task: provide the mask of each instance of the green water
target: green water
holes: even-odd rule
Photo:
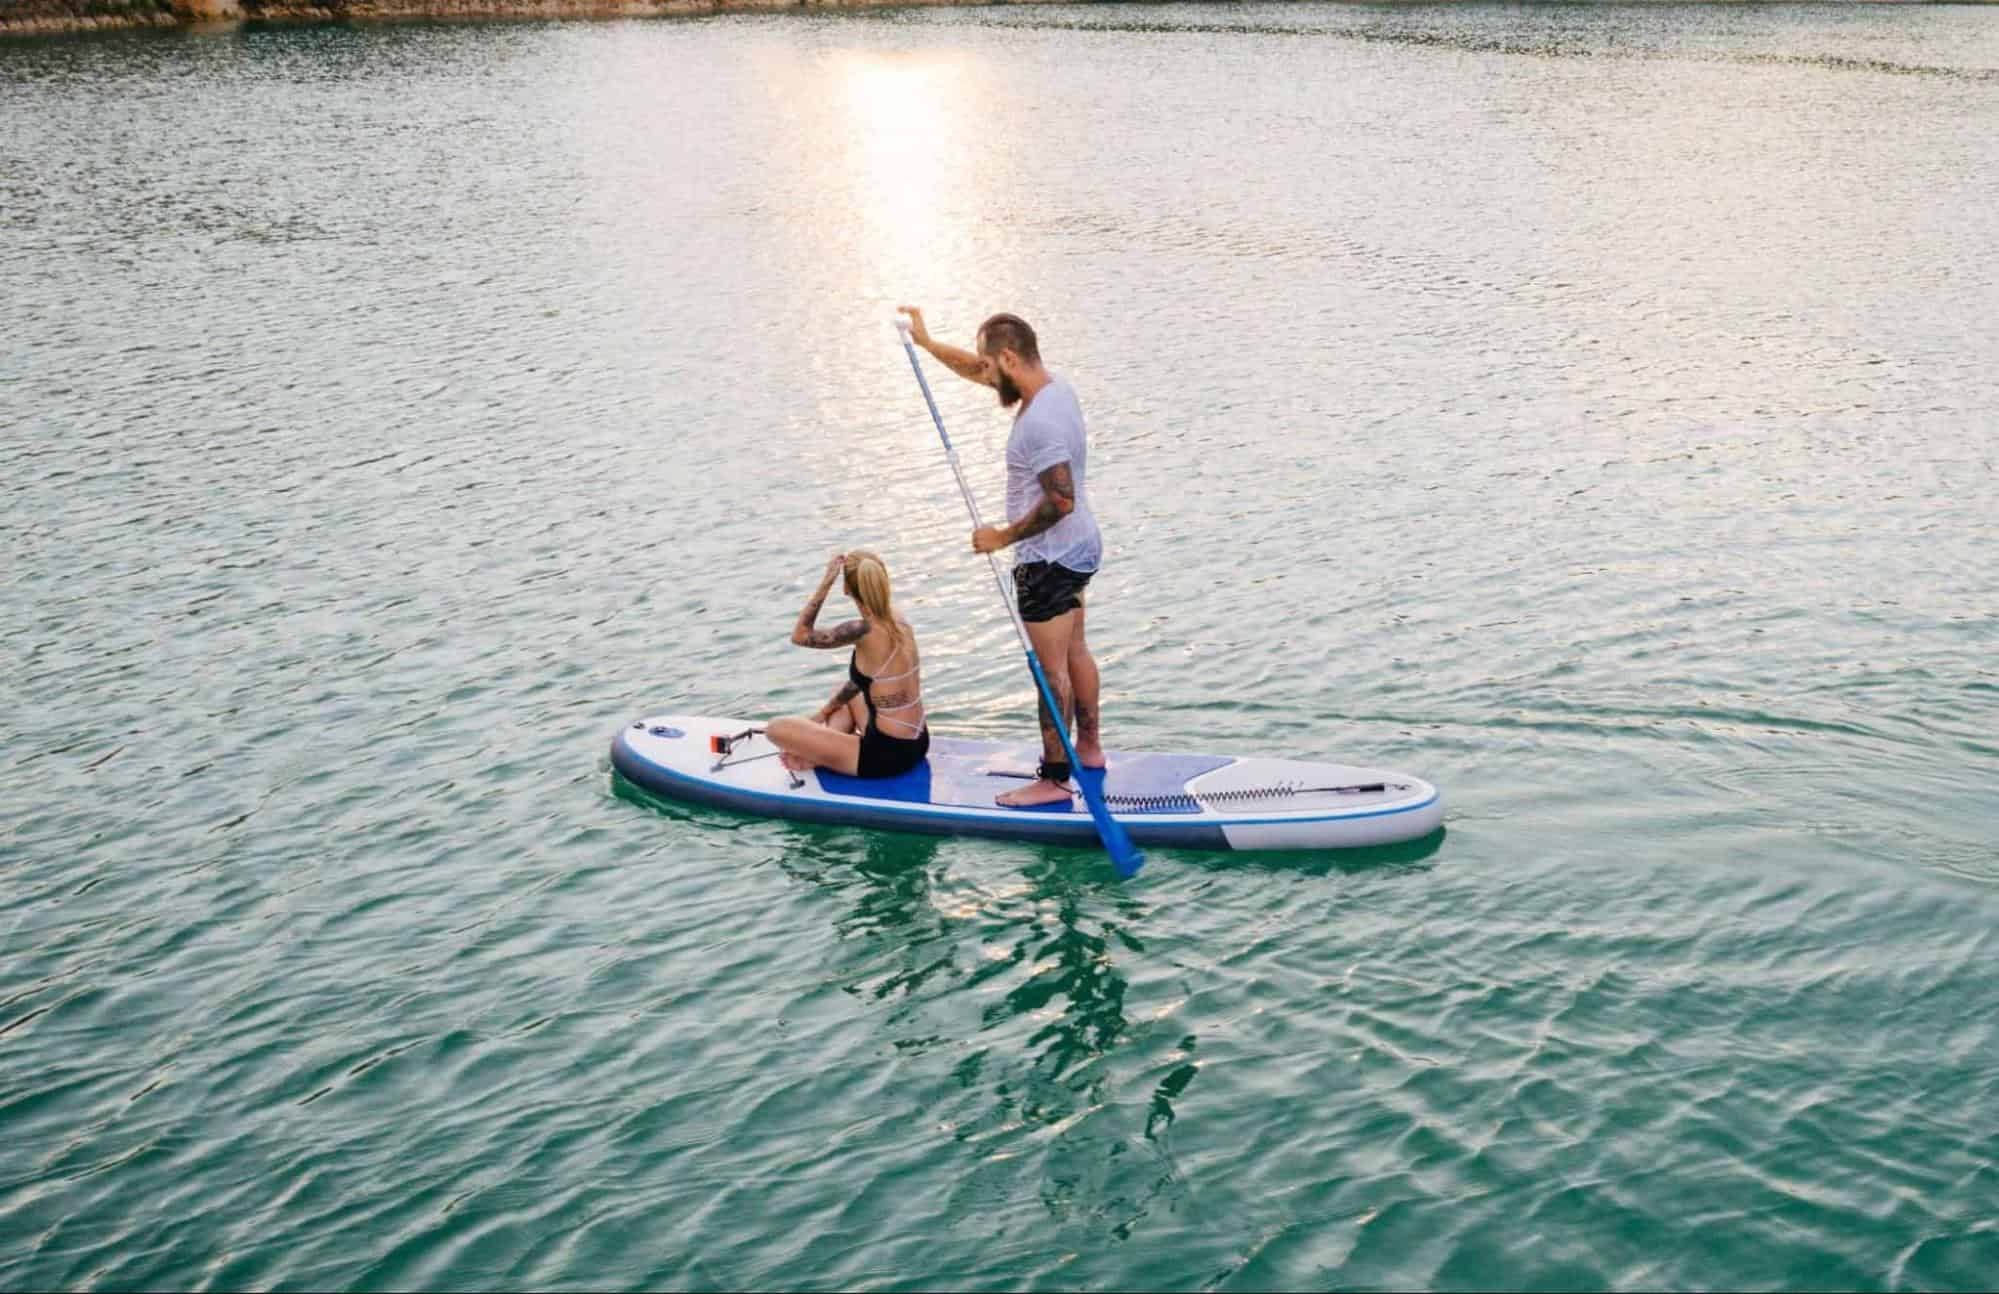
[[[1014,8],[612,24],[341,27],[0,43],[0,807],[0,1288],[1986,1288],[1999,1279],[1999,562],[1999,270],[1999,11],[1965,8],[1276,6]],[[1026,313],[1086,403],[1108,560],[1091,607],[1113,746],[1291,752],[1409,769],[1445,789],[1447,832],[1404,850],[1291,856],[1160,853],[1129,883],[1091,852],[811,829],[636,802],[613,792],[607,742],[642,713],[799,711],[829,691],[840,663],[784,641],[827,552],[863,543],[884,552],[924,642],[933,725],[955,736],[1026,736],[1030,691],[887,318],[906,299],[959,341],[991,309]],[[996,504],[1005,420],[985,394],[939,385],[976,489]]]

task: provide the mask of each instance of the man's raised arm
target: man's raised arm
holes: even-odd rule
[[[920,309],[913,306],[898,306],[898,312],[909,316],[911,339],[957,375],[970,381],[990,387],[996,386],[996,381],[990,366],[975,353],[936,341],[928,332]]]

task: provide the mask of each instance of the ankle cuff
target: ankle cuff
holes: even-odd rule
[[[1072,773],[1071,766],[1067,761],[1053,761],[1043,760],[1039,765],[1037,771],[1040,778],[1058,784],[1069,782]]]

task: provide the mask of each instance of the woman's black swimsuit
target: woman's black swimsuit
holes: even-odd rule
[[[849,664],[850,680],[864,700],[868,711],[867,726],[861,735],[857,773],[859,778],[881,778],[898,776],[916,767],[927,756],[930,740],[927,725],[918,725],[893,717],[895,712],[913,708],[921,704],[920,697],[900,705],[878,709],[870,688],[875,681],[892,681],[915,676],[915,668],[895,675],[882,674],[871,678],[858,670],[857,649]],[[886,722],[917,730],[912,738],[891,737],[880,730],[879,721],[882,714],[890,715]],[[893,662],[900,650],[899,643],[883,667]]]

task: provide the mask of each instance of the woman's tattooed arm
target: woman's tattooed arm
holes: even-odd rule
[[[819,712],[818,719],[822,723],[827,721],[860,693],[860,689],[850,679],[843,682],[832,698]]]
[[[816,618],[822,607],[830,588],[830,581],[823,582],[802,610],[791,634],[791,641],[797,645],[818,648],[835,648],[857,642],[866,635],[867,627],[864,620],[852,620],[829,629],[819,629],[815,627]]]

